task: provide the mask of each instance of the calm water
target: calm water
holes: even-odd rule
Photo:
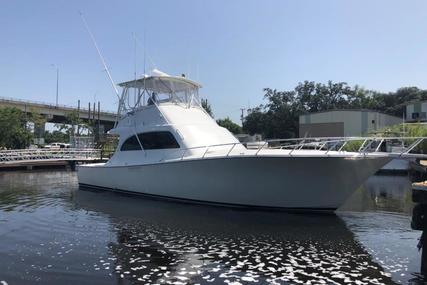
[[[337,215],[310,215],[247,211],[155,201],[107,192],[95,192],[78,190],[75,172],[0,172],[0,284],[132,284],[136,283],[181,284],[193,283],[212,284],[299,284],[377,284],[416,283],[420,259],[416,246],[420,232],[410,230],[410,181],[405,177],[375,176],[356,192]]]

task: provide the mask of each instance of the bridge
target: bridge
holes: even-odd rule
[[[5,150],[0,150],[0,169],[5,168],[24,168],[31,169],[35,167],[71,166],[73,169],[76,163],[88,163],[102,161],[102,154],[100,149],[74,149],[76,148],[63,149],[57,148],[59,149],[27,149]]]
[[[99,118],[100,129],[105,131],[105,132],[113,128],[116,118],[116,113],[114,112],[100,110],[98,102],[98,108],[93,104],[92,108],[89,104],[88,108],[83,108],[60,105],[54,105],[47,103],[3,97],[0,97],[0,108],[9,107],[14,107],[26,113],[36,113],[45,117],[47,122],[56,123],[67,123],[67,114],[74,112],[76,112],[81,120],[85,122],[93,121],[98,122]]]

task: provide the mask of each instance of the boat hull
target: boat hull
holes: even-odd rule
[[[386,157],[358,158],[330,157],[259,157],[238,157],[186,160],[145,165],[126,166],[84,165],[78,167],[79,185],[84,186],[136,193],[156,197],[194,202],[246,207],[256,207],[276,209],[291,209],[332,211],[338,208],[366,179],[391,160]]]

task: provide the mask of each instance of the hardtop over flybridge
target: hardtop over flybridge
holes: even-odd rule
[[[117,123],[111,132],[120,136],[117,150],[108,162],[78,166],[79,183],[83,186],[136,193],[149,196],[193,202],[248,207],[259,207],[273,209],[335,210],[346,200],[349,195],[371,175],[395,157],[411,156],[410,151],[418,145],[424,138],[415,138],[412,144],[400,153],[384,153],[379,151],[386,138],[365,138],[358,151],[350,152],[344,150],[347,143],[361,138],[345,138],[282,140],[267,141],[257,149],[248,149],[237,140],[228,130],[220,126],[203,110],[199,94],[200,84],[182,76],[172,76],[154,69],[152,74],[133,80],[117,84],[123,88],[120,98]]]

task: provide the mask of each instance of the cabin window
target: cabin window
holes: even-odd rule
[[[174,136],[170,132],[166,131],[162,131],[160,132],[152,132],[142,133],[138,134],[138,137],[143,147],[143,149],[147,150],[162,149],[169,149],[180,148],[180,147]]]
[[[131,137],[130,137],[123,143],[121,147],[121,151],[128,151],[137,150],[141,150],[140,144],[139,143],[135,135]]]

